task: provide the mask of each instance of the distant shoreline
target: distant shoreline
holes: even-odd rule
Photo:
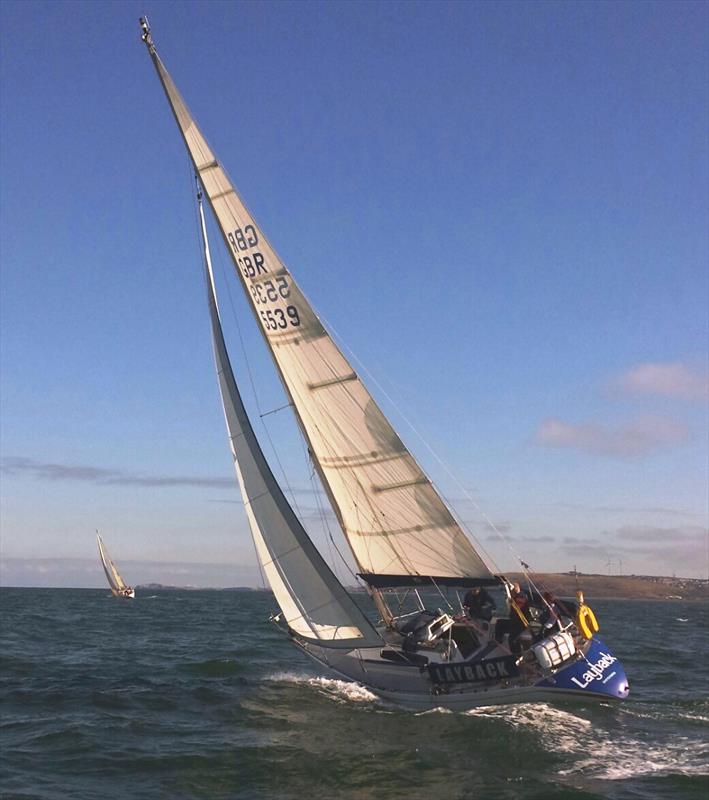
[[[577,588],[581,589],[587,599],[630,599],[693,601],[709,601],[709,580],[658,576],[611,576],[598,574],[570,573],[533,573],[533,579],[541,588],[550,590],[557,595],[569,597],[573,596]],[[520,573],[508,573],[508,578],[522,581],[523,577]]]
[[[611,576],[598,574],[570,573],[533,573],[534,584],[541,590],[549,590],[559,597],[572,597],[579,587],[589,601],[609,599],[640,600],[684,601],[709,602],[709,580],[704,579],[657,576]],[[268,592],[271,590],[259,587],[239,586],[214,587],[187,585],[171,585],[151,582],[134,586],[138,592],[173,591]],[[13,586],[5,585],[0,588],[19,588],[53,590],[89,589],[96,591],[106,587],[63,587]],[[524,576],[520,573],[506,572],[506,578],[525,584]],[[363,592],[364,588],[360,586],[349,586],[350,591]]]
[[[694,601],[709,601],[709,580],[658,576],[608,576],[599,574],[569,573],[534,573],[533,578],[539,589],[548,589],[558,596],[567,597],[573,596],[577,588],[581,588],[588,599],[631,599]],[[201,587],[188,587],[172,586],[153,583],[137,586],[137,590],[196,590]],[[258,589],[243,586],[214,589],[216,591],[261,591]],[[523,582],[524,576],[520,573],[507,573],[508,579]],[[361,587],[348,587],[352,590],[362,591]]]

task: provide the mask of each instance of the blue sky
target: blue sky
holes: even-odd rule
[[[515,564],[468,498],[467,494],[538,570],[622,571],[707,577],[708,93],[708,6],[704,3],[39,3],[2,3],[1,408],[3,583],[99,585],[93,531],[100,528],[116,561],[133,564],[128,580],[170,580],[178,564],[186,584],[258,583],[252,547],[233,477],[213,367],[188,160],[138,32],[137,18],[147,12],[159,51],[195,116],[256,217],[317,309],[377,381],[370,386],[405,439],[484,546],[504,569]],[[281,406],[283,396],[223,251],[216,258],[235,368],[243,370],[242,335],[263,411]],[[268,416],[268,429],[316,542],[324,541],[302,449],[284,412]],[[453,481],[405,422],[404,415],[458,478]]]

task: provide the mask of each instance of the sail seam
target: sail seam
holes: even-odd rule
[[[231,194],[235,194],[235,191],[232,187],[226,190],[215,194],[211,196],[211,201],[215,201]]]
[[[379,493],[406,488],[413,486],[427,484],[431,483],[426,476],[407,481],[403,481],[398,483],[385,485],[371,485],[372,492]]]
[[[314,390],[333,386],[350,381],[357,380],[357,375],[353,372],[343,376],[338,376],[318,382],[309,382],[307,385],[309,389]]]
[[[329,469],[348,469],[354,467],[364,467],[383,463],[397,459],[407,460],[407,454],[402,452],[384,454],[374,450],[372,454],[358,454],[346,456],[340,456],[336,458],[324,458],[320,459],[321,463]]]

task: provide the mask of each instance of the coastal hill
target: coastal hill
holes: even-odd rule
[[[626,599],[709,601],[709,581],[704,579],[633,575],[612,576],[599,574],[570,573],[534,573],[533,578],[540,588],[548,589],[560,597],[572,597],[578,586],[584,593],[587,600],[611,598]],[[507,574],[510,580],[522,580],[522,574]]]
[[[587,600],[611,598],[625,599],[709,601],[709,581],[702,579],[631,575],[627,576],[611,576],[599,574],[570,573],[534,573],[533,577],[540,590],[549,589],[559,597],[573,597],[577,587],[582,589]],[[194,586],[172,586],[155,583],[138,585],[137,590],[196,590],[201,588]],[[249,587],[225,587],[217,591],[260,591]],[[517,580],[524,584],[523,576],[518,573],[507,573],[506,577],[512,581]],[[364,591],[362,587],[349,587],[353,591]]]
[[[252,587],[241,586],[231,587],[201,587],[193,585],[186,585],[182,586],[170,585],[152,582],[150,583],[140,584],[136,585],[136,589],[144,591],[202,591],[206,590],[221,591],[233,591],[246,592],[259,590]]]

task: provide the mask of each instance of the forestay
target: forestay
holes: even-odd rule
[[[428,479],[400,439],[326,330],[246,207],[199,130],[160,59],[147,31],[144,37],[192,159],[222,231],[224,239],[295,410],[317,468],[361,572],[383,576],[432,576],[451,579],[459,577],[489,581],[492,575]]]
[[[250,527],[260,562],[289,627],[305,638],[338,647],[380,646],[382,642],[376,631],[321,557],[284,496],[267,463],[248,418],[235,381],[222,332],[201,201],[199,207],[205,254],[205,264],[214,350],[222,402],[238,479]]]

